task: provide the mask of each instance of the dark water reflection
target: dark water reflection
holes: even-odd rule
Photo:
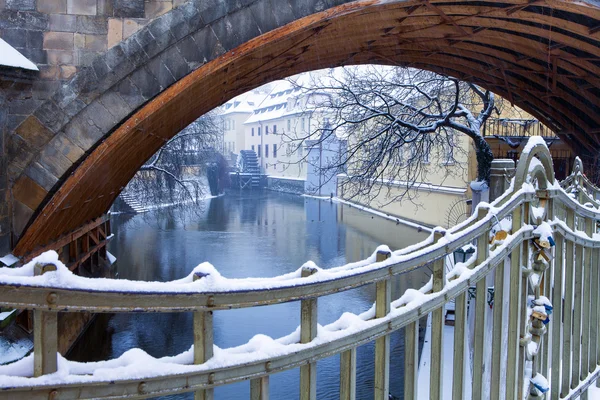
[[[382,242],[395,250],[423,240],[427,234],[348,207],[292,195],[267,192],[237,195],[233,194],[207,201],[204,210],[194,212],[188,209],[161,210],[133,217],[113,216],[113,230],[116,236],[109,249],[118,259],[119,277],[124,279],[169,281],[186,276],[195,266],[204,261],[212,263],[224,276],[234,278],[275,276],[296,270],[307,260],[311,260],[321,267],[328,268],[368,257]],[[155,357],[178,354],[190,348],[192,341],[192,315],[188,313],[172,314],[118,314],[98,318],[70,355],[71,360],[91,361],[118,357],[130,348],[139,347]],[[242,345],[258,333],[279,337],[289,334],[299,325],[299,302],[269,306],[214,312],[214,343],[221,348]],[[319,299],[318,320],[321,325],[333,322],[345,311],[359,313],[368,309],[374,302],[374,284]],[[359,347],[357,355],[357,399],[373,398],[373,372],[374,344]],[[318,362],[318,399],[335,399],[339,398],[339,355]],[[271,377],[270,390],[272,399],[299,399],[299,369],[276,374]],[[401,398],[402,391],[403,339],[401,331],[391,337],[391,393]],[[416,271],[396,278],[393,288],[394,299],[408,288],[421,286],[427,278],[425,271]],[[245,382],[215,389],[216,399],[249,399],[249,382]],[[190,393],[166,398],[194,398]]]

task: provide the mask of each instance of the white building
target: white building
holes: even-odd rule
[[[264,94],[253,92],[248,92],[232,99],[222,106],[220,115],[223,131],[223,153],[228,160],[235,166],[237,156],[240,151],[246,149],[245,142],[244,122],[253,114],[254,110],[265,98]]]
[[[277,83],[265,99],[255,108],[254,113],[245,121],[245,149],[255,151],[258,157],[261,172],[275,178],[305,180],[307,175],[306,144],[302,141],[292,141],[292,139],[308,139],[313,132],[323,125],[324,118],[321,114],[307,110],[307,104],[315,98],[318,94],[307,95],[298,87],[287,81],[282,81]]]

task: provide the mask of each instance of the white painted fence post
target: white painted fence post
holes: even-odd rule
[[[214,341],[213,330],[213,315],[212,311],[195,311],[193,315],[194,343],[194,364],[201,364],[213,357],[213,345]],[[195,400],[214,400],[214,388],[209,389],[203,389],[195,391]],[[207,276],[202,274],[194,274],[194,281]]]
[[[474,341],[473,358],[473,369],[472,394],[473,398],[484,398],[484,374],[487,369],[485,363],[485,346],[487,333],[487,284],[485,276],[476,283],[475,314]],[[477,250],[476,265],[481,265],[489,256],[489,231],[487,230],[477,238]],[[477,219],[480,221],[488,215],[489,208],[480,206],[478,209]]]
[[[53,373],[57,371],[58,335],[57,316],[57,312],[45,311],[37,309],[33,311],[34,327],[34,376],[37,377],[44,375]],[[38,276],[51,271],[56,271],[57,267],[52,264],[36,264],[34,268],[34,275]],[[50,293],[47,298],[48,306],[50,307],[55,304],[57,299],[55,293]]]
[[[310,343],[317,335],[317,298],[310,298],[301,301],[301,343]],[[316,362],[312,362],[300,367],[300,400],[316,400]],[[307,277],[317,272],[315,268],[303,267],[301,274],[302,277]]]
[[[432,312],[431,345],[430,376],[430,400],[442,399],[443,395],[443,340],[444,316],[445,306],[443,305]],[[435,293],[444,289],[446,282],[444,257],[433,261],[432,288],[432,292]],[[436,243],[445,236],[446,230],[434,230],[434,240]]]
[[[389,376],[390,338],[387,334],[375,340],[375,391],[374,400],[388,400],[389,396]],[[391,306],[391,284],[390,277],[376,283],[376,318],[383,318],[389,314]],[[390,258],[391,254],[389,251],[378,251],[376,257],[376,261],[380,262]]]
[[[269,375],[258,378],[252,379],[250,382],[250,387],[251,391],[250,400],[269,400]]]

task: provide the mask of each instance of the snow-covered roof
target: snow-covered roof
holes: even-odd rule
[[[4,66],[20,68],[30,70],[39,71],[38,67],[10,45],[6,42],[0,38],[0,65]]]
[[[253,114],[246,120],[245,124],[247,124],[276,119],[292,114],[303,112],[302,107],[289,109],[288,106],[288,100],[291,98],[300,98],[303,94],[302,88],[295,85],[287,80],[277,81],[270,93],[264,99],[255,109]],[[301,74],[297,79],[298,84],[302,85],[302,80],[309,77]]]
[[[237,113],[245,113],[249,114],[253,113],[256,107],[264,100],[265,96],[264,94],[260,94],[253,92],[247,92],[232,99],[223,105],[221,115],[227,115]]]

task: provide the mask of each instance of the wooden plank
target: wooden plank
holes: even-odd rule
[[[97,245],[89,248],[89,250],[85,253],[80,255],[80,257],[73,262],[68,264],[68,268],[72,271],[74,270],[86,261],[93,255],[98,252],[102,249],[106,247],[110,240],[109,238],[108,240],[104,240]]]
[[[109,216],[105,214],[98,218],[60,237],[54,242],[50,244],[37,249],[33,252],[24,256],[23,258],[24,262],[28,262],[35,257],[46,251],[59,249],[85,235],[88,231],[109,220]]]
[[[374,400],[388,400],[389,396],[389,373],[390,351],[390,339],[389,334],[375,340],[375,371]],[[385,317],[389,314],[391,307],[391,282],[389,278],[376,283],[376,318],[381,318]],[[382,262],[389,258],[392,254],[388,251],[378,251],[376,255],[376,262]]]

